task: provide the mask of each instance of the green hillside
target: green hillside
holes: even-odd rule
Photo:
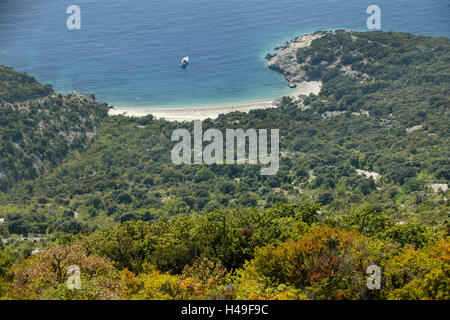
[[[274,176],[261,176],[259,165],[174,165],[171,160],[171,133],[178,128],[193,129],[193,122],[176,123],[145,117],[106,116],[108,106],[99,104],[87,96],[74,95],[66,97],[50,92],[30,78],[6,68],[0,69],[0,191],[0,218],[6,219],[0,227],[2,238],[14,238],[20,235],[39,234],[43,240],[38,244],[15,240],[3,248],[17,264],[28,257],[32,249],[57,240],[58,245],[25,261],[43,270],[47,268],[45,257],[55,250],[71,256],[72,252],[82,252],[76,261],[85,261],[87,271],[93,258],[103,272],[81,296],[72,297],[62,289],[62,280],[51,284],[49,291],[35,291],[31,282],[13,290],[15,297],[30,298],[181,298],[293,298],[297,299],[450,298],[448,278],[449,192],[431,187],[450,183],[450,96],[450,40],[397,33],[337,31],[313,41],[310,47],[298,50],[297,59],[310,78],[323,81],[322,93],[297,100],[283,98],[278,108],[223,115],[217,119],[203,121],[203,129],[216,128],[223,132],[228,128],[280,129],[280,171]],[[374,296],[360,285],[365,274],[362,267],[374,262],[390,272],[386,278],[385,289]],[[126,288],[111,291],[102,276]],[[23,264],[11,279],[26,277],[28,270]],[[313,266],[324,259],[329,263],[322,271]],[[443,284],[433,293],[427,291],[432,282]],[[332,260],[344,253],[349,253],[348,260]],[[282,262],[290,259],[298,268],[291,268]],[[427,267],[419,272],[414,268],[422,263]],[[199,291],[195,294],[194,283],[201,283]],[[44,279],[34,273],[36,284]],[[153,279],[170,284],[159,286]],[[402,261],[409,261],[401,271]],[[309,278],[313,273],[319,280]]]
[[[321,75],[324,84],[321,95],[308,97],[300,107],[287,98],[277,109],[252,111],[248,114],[234,113],[203,124],[204,128],[279,128],[281,133],[281,166],[277,176],[261,177],[258,166],[244,165],[202,165],[174,166],[170,159],[170,151],[174,145],[170,140],[172,130],[181,127],[192,128],[192,123],[179,124],[145,118],[108,117],[84,153],[72,156],[52,172],[27,183],[16,186],[5,198],[6,203],[32,204],[41,203],[35,210],[53,210],[63,217],[66,211],[78,211],[82,219],[94,227],[105,222],[115,223],[138,218],[146,220],[165,214],[171,215],[193,211],[209,211],[215,208],[229,208],[254,206],[267,207],[277,202],[301,202],[307,200],[318,202],[331,212],[347,210],[354,205],[369,202],[405,219],[418,219],[434,225],[441,225],[446,217],[446,202],[428,186],[435,183],[448,183],[450,170],[448,137],[449,133],[448,100],[449,64],[449,39],[431,38],[398,34],[362,33],[338,33],[314,41],[311,48],[327,48],[316,51],[318,56],[327,49],[327,58],[334,68],[324,68]],[[354,45],[352,53],[362,55],[367,62],[362,67],[369,78],[348,75],[348,71],[342,71],[340,48],[349,41]],[[356,169],[377,173],[381,176],[377,181],[358,174]],[[412,53],[417,57],[398,64],[397,60]],[[307,57],[313,67],[313,61],[323,66],[319,59]],[[409,128],[419,128],[408,133]],[[359,39],[353,43],[352,37]],[[369,39],[372,44],[367,48]],[[382,64],[384,68],[375,68]]]
[[[65,97],[54,92],[49,85],[45,86],[40,84],[33,78],[23,73],[19,73],[8,67],[0,66],[0,191],[4,192],[17,182],[26,179],[34,179],[58,164],[71,152],[82,150],[95,131],[107,114],[107,105],[99,105],[90,97],[82,95],[74,95]]]

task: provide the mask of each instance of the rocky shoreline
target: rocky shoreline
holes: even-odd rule
[[[296,37],[282,46],[274,49],[275,53],[268,53],[265,57],[268,61],[268,67],[283,74],[288,82],[289,87],[296,88],[298,84],[307,81],[311,81],[302,68],[302,65],[297,62],[297,56],[296,54],[298,49],[310,46],[312,41],[332,32],[328,31],[318,31],[313,34]]]

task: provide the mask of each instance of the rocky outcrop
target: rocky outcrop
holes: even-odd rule
[[[290,87],[293,88],[297,87],[297,84],[302,82],[312,80],[307,77],[306,72],[301,68],[302,64],[297,63],[297,50],[300,48],[308,47],[313,40],[320,38],[329,33],[331,33],[327,31],[322,32],[317,32],[313,34],[297,37],[281,46],[276,48],[278,52],[274,53],[270,53],[265,56],[268,61],[268,67],[274,70],[281,72],[286,78]]]
[[[69,91],[68,94],[68,98],[71,99],[76,99],[85,100],[92,103],[97,103],[95,95],[90,94],[80,93],[72,91]]]

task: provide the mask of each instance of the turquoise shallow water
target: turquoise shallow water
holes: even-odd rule
[[[10,65],[35,76],[39,81],[52,84],[57,91],[65,92],[71,90],[95,94],[99,99],[112,105],[126,107],[167,107],[220,105],[268,100],[291,93],[282,75],[267,69],[264,54],[292,37],[320,30],[341,29],[366,30],[366,8],[375,2],[382,9],[382,30],[387,31],[400,31],[426,35],[449,36],[450,24],[448,19],[450,4],[448,0],[409,1],[321,0],[311,1],[297,0],[114,0],[42,0],[3,0],[0,4],[0,64]],[[74,3],[81,7],[82,30],[70,31],[66,28],[66,8]],[[177,67],[180,61],[188,47],[192,62],[186,70]]]

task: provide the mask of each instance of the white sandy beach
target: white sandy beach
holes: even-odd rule
[[[216,119],[219,115],[238,111],[243,112],[248,112],[251,110],[272,108],[277,107],[276,99],[273,101],[267,101],[241,104],[224,106],[199,107],[183,108],[149,108],[115,107],[109,110],[109,115],[123,115],[133,117],[142,117],[151,114],[157,119],[161,119],[163,118],[169,121],[187,121],[211,119]],[[314,81],[312,82],[307,82],[299,83],[294,91],[293,98],[296,98],[300,95],[304,95],[308,96],[310,93],[319,94],[322,84],[320,81]]]

